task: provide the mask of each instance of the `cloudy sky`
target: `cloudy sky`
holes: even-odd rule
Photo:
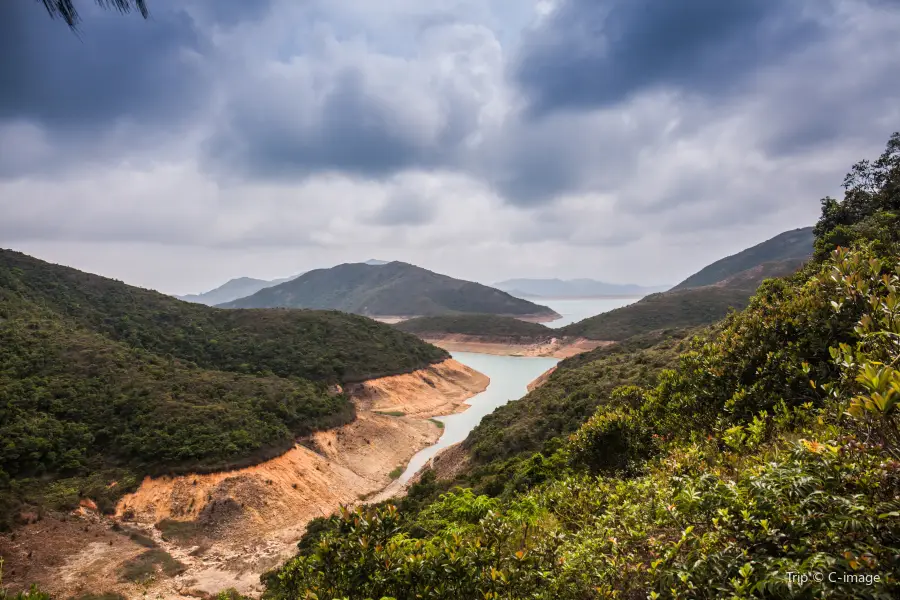
[[[240,275],[272,278],[365,258],[405,260],[450,275],[488,282],[515,276],[591,277],[615,282],[674,283],[708,263],[791,228],[813,224],[822,195],[839,195],[841,180],[853,161],[878,154],[892,131],[900,129],[900,18],[898,0],[415,0],[148,0],[150,20],[100,11],[86,0],[77,3],[84,19],[76,36],[33,0],[2,0],[0,9],[0,246],[170,293],[200,292]]]

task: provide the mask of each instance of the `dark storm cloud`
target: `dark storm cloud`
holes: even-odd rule
[[[205,166],[217,176],[230,175],[250,179],[300,180],[319,173],[340,173],[378,179],[409,169],[459,169],[459,158],[468,137],[479,130],[482,110],[490,95],[503,85],[498,77],[503,54],[491,32],[484,27],[449,18],[449,12],[436,10],[436,18],[423,28],[420,17],[400,21],[417,32],[415,45],[398,53],[393,34],[372,44],[373,50],[362,50],[352,26],[330,25],[320,30],[311,27],[302,44],[269,61],[256,73],[250,74],[238,84],[242,89],[225,98],[225,110],[204,148]]]
[[[23,120],[33,122],[59,133],[74,130],[90,130],[109,126],[121,118],[138,119],[156,126],[167,123],[198,107],[202,101],[206,78],[200,59],[205,43],[185,11],[166,9],[164,2],[156,5],[148,22],[135,15],[126,16],[84,7],[78,34],[72,33],[60,20],[51,20],[37,1],[0,1],[0,122]]]
[[[316,172],[336,171],[370,177],[391,174],[411,165],[428,163],[430,148],[398,120],[400,113],[396,106],[368,95],[360,74],[351,68],[336,77],[336,84],[324,99],[321,109],[303,105],[303,99],[298,97],[292,105],[285,107],[282,98],[270,97],[279,105],[267,106],[267,97],[255,94],[245,96],[232,104],[223,121],[224,125],[206,144],[206,150],[214,168],[251,177],[300,179]],[[306,109],[315,112],[313,118],[305,121],[301,115]],[[283,88],[275,92],[290,93]]]
[[[577,109],[616,105],[642,91],[655,88],[674,88],[693,93],[724,93],[755,69],[785,56],[806,45],[822,33],[819,24],[803,15],[803,2],[782,2],[770,0],[723,1],[719,0],[564,0],[542,25],[524,39],[522,53],[515,70],[515,77],[529,99],[532,110],[539,114],[559,109]]]

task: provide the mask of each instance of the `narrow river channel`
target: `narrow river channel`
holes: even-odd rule
[[[436,418],[445,424],[442,437],[433,445],[422,450],[412,458],[400,478],[400,482],[405,483],[431,458],[441,449],[463,440],[484,416],[512,400],[516,400],[527,394],[527,385],[558,362],[557,358],[542,358],[503,356],[461,352],[452,353],[454,359],[490,377],[491,382],[486,390],[468,400],[469,408],[464,412]]]

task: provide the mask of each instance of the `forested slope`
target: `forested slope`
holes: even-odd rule
[[[412,371],[447,357],[446,353],[411,336],[365,318],[333,312],[299,311],[226,311],[193,304],[5,250],[0,256],[0,527],[13,525],[19,507],[60,508],[77,506],[79,499],[88,496],[107,509],[146,474],[217,469],[257,462],[289,449],[298,436],[353,420],[355,414],[350,399],[329,385]]]
[[[519,463],[507,477],[517,483],[488,490],[500,497],[457,489],[436,498],[433,475],[414,487],[398,509],[390,504],[349,511],[311,527],[296,557],[267,577],[267,598],[282,600],[305,597],[558,598],[894,598],[900,596],[900,278],[900,134],[895,134],[879,160],[859,163],[848,178],[844,200],[825,199],[816,232],[816,259],[793,277],[765,282],[742,312],[732,314],[682,352],[671,369],[613,392],[574,434]],[[579,372],[586,381],[605,376],[594,357],[577,358],[562,374]]]

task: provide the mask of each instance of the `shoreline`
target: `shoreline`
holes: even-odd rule
[[[459,334],[436,336],[421,336],[422,340],[451,352],[468,352],[501,356],[540,357],[565,359],[616,342],[592,340],[584,338],[554,338],[529,342],[491,341],[482,336],[471,336]]]
[[[331,515],[341,507],[367,503],[396,484],[395,470],[404,468],[416,453],[438,441],[443,431],[430,419],[468,409],[466,401],[488,388],[490,378],[450,358],[410,373],[379,378],[346,387],[357,408],[357,418],[349,424],[307,435],[282,455],[246,468],[212,473],[145,478],[136,491],[119,499],[114,518],[101,515],[89,500],[71,514],[55,515],[17,530],[16,552],[46,555],[44,548],[58,548],[55,560],[36,571],[22,574],[24,584],[37,583],[51,594],[71,595],[111,591],[135,598],[146,592],[161,600],[187,600],[232,587],[255,598],[262,591],[258,576],[296,554],[296,544],[313,518]],[[119,576],[123,561],[134,559],[152,547],[184,565],[185,571],[171,577],[158,577],[149,587],[123,581]],[[124,529],[112,541],[100,543],[80,525],[74,529],[75,540],[56,540],[67,522],[92,523],[101,530]],[[4,584],[20,584],[16,577],[6,577]],[[96,559],[105,556],[102,566]]]

